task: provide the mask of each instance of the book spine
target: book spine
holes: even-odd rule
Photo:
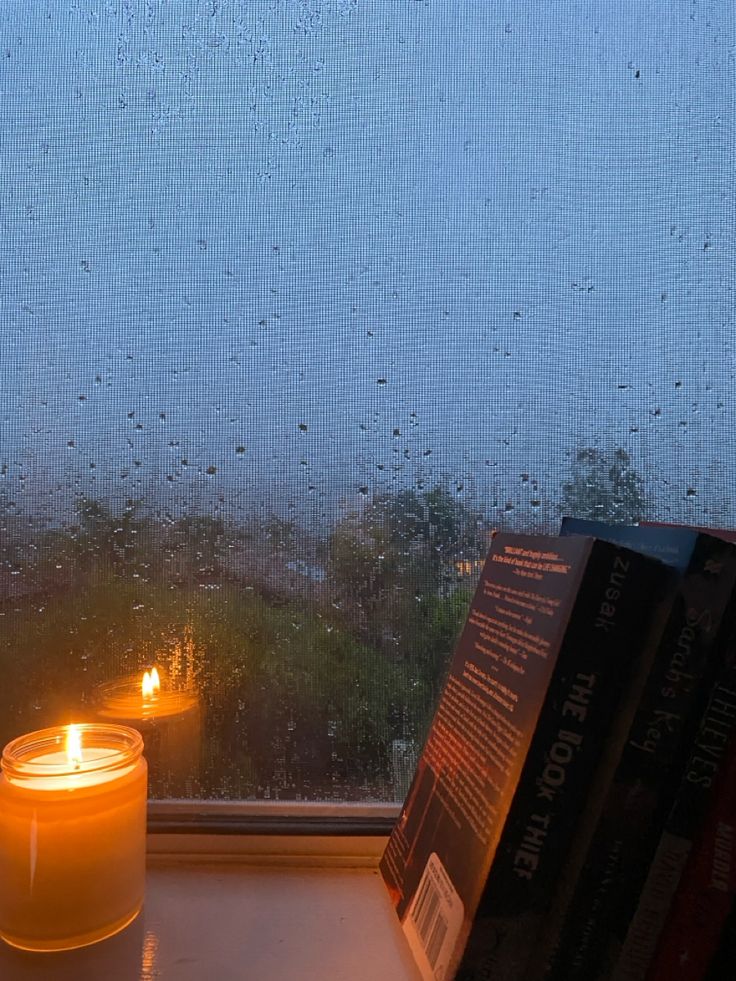
[[[736,741],[733,737],[697,842],[694,846],[676,893],[668,919],[660,936],[656,954],[647,976],[647,981],[698,981],[703,977],[715,954],[736,895]]]
[[[702,718],[674,804],[659,842],[612,977],[614,981],[644,981],[654,956],[659,939],[695,841],[713,795],[713,788],[736,729],[736,666],[733,647],[731,642],[720,674]]]
[[[512,981],[523,976],[535,934],[540,927],[564,865],[569,865],[571,850],[580,833],[579,825],[600,807],[628,729],[614,723],[624,713],[630,722],[634,707],[632,690],[639,690],[663,626],[664,610],[669,608],[672,578],[665,566],[625,549],[598,541],[594,549],[560,655],[557,672],[548,693],[472,929],[462,964],[460,978],[492,977]],[[649,595],[650,603],[641,603],[642,595]]]
[[[718,941],[715,953],[707,968],[704,981],[722,981],[733,976],[733,967],[736,962],[736,903],[731,908]]]
[[[707,700],[717,662],[716,655],[732,615],[732,596],[736,579],[736,557],[732,546],[703,535],[697,542],[646,685],[625,746],[577,882],[571,887],[562,907],[555,909],[527,977],[556,981],[589,981],[608,976],[615,964],[650,863],[678,787],[698,718]]]

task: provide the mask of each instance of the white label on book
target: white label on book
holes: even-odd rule
[[[446,978],[452,955],[463,924],[464,909],[462,901],[445,870],[437,854],[433,852],[428,860],[415,894],[403,922],[403,929],[424,981],[442,981]]]

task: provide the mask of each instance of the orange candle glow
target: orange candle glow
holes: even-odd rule
[[[8,744],[2,753],[0,781],[0,936],[12,945],[29,950],[61,950],[84,946],[115,934],[136,917],[144,897],[147,771],[141,735],[127,726],[84,724],[76,726],[58,726],[22,736]]]
[[[201,732],[201,716],[199,696],[192,689],[175,689],[167,687],[155,666],[143,674],[122,679],[99,687],[95,693],[96,717],[103,721],[111,721],[131,727],[139,731],[144,739],[152,780],[158,792],[166,796],[186,796],[199,775]]]

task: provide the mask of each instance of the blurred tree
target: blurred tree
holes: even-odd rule
[[[12,576],[19,572],[23,564],[23,548],[24,542],[22,518],[17,514],[16,505],[6,486],[0,486],[0,598],[9,590]]]
[[[299,538],[298,530],[294,521],[285,519],[273,514],[265,523],[264,531],[266,538],[272,549],[285,550],[293,549],[298,544]]]
[[[225,528],[223,519],[195,512],[191,512],[176,520],[172,535],[172,549],[178,557],[179,575],[187,581],[219,578],[223,575],[222,561],[225,538]]]
[[[625,524],[635,523],[643,519],[647,510],[642,480],[632,465],[629,454],[620,447],[608,453],[592,447],[578,449],[575,455],[573,479],[562,484],[561,507],[563,514],[581,518],[596,519]]]
[[[137,515],[141,505],[139,500],[128,499],[119,515],[114,513],[108,504],[98,499],[82,497],[75,503],[75,510],[79,524],[75,534],[78,558],[83,568],[89,571],[92,566],[107,568],[115,575],[127,574],[134,564],[138,526]]]
[[[333,588],[346,608],[346,613],[359,624],[364,638],[373,645],[408,655],[422,647],[421,638],[431,601],[452,590],[457,581],[455,562],[482,557],[486,542],[482,517],[456,498],[444,487],[439,485],[422,494],[412,490],[378,496],[360,516],[351,516],[336,529],[331,538],[329,567]]]

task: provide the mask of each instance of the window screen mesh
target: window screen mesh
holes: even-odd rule
[[[728,0],[522,0],[149,0],[5,0],[0,35],[0,739],[95,712],[101,686],[159,665],[171,686],[195,690],[199,708],[154,774],[152,794],[213,798],[390,799],[402,796],[492,527],[552,532],[563,512],[622,520],[645,518],[724,527],[733,524],[733,8]]]

